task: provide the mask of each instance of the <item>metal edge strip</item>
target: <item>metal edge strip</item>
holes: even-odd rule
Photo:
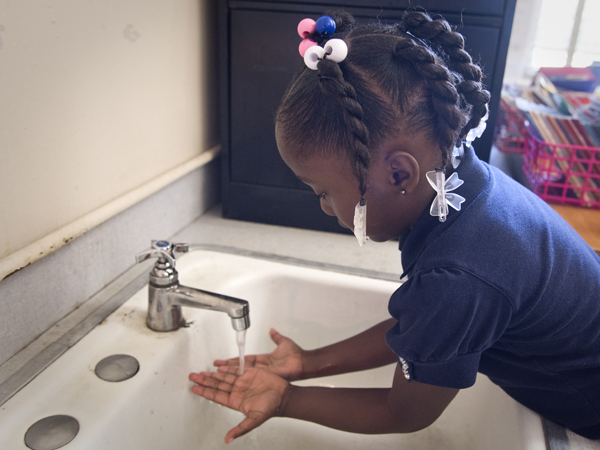
[[[134,266],[94,296],[109,293],[109,298],[84,319],[68,331],[56,341],[50,344],[0,385],[0,407],[70,348],[125,302],[148,282],[148,274],[150,265],[144,264],[144,269],[142,273],[139,266]]]
[[[193,171],[210,163],[220,155],[220,144],[201,153],[190,160],[172,169],[100,207],[40,239],[5,257],[0,259],[0,281],[19,270],[56,251],[74,239],[90,231],[130,207]]]
[[[542,418],[542,422],[546,444],[548,450],[570,450],[570,446],[566,430],[563,426],[557,424],[543,417]]]

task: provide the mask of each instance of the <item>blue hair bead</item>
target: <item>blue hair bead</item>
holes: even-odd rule
[[[335,32],[336,28],[336,24],[334,19],[329,16],[325,15],[316,20],[316,30],[319,35],[323,37],[326,37],[331,35]]]

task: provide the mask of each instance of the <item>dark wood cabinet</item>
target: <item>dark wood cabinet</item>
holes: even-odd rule
[[[296,31],[297,23],[305,17],[317,18],[327,10],[342,8],[352,13],[358,21],[364,21],[376,18],[392,23],[398,20],[411,2],[407,0],[386,0],[375,2],[364,0],[329,0],[325,3],[319,0],[287,1],[222,0],[219,7],[221,130],[223,154],[223,215],[228,218],[327,231],[342,231],[335,218],[326,216],[320,208],[318,199],[310,189],[298,180],[282,161],[277,150],[274,134],[274,114],[290,80],[304,64],[296,49],[300,41]],[[431,12],[440,13],[465,36],[467,49],[484,70],[486,86],[492,94],[488,130],[473,144],[480,158],[488,161],[493,137],[493,126],[498,108],[508,46],[516,0],[427,0],[418,4]]]

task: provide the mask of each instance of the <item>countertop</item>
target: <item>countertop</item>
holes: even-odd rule
[[[210,210],[170,239],[174,242],[185,242],[191,244],[210,244],[228,246],[253,251],[341,266],[398,275],[398,281],[402,271],[398,241],[379,243],[368,241],[364,246],[360,247],[355,237],[351,235],[323,232],[226,219],[221,216],[220,206]]]

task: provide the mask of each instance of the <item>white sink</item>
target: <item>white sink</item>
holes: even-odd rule
[[[175,449],[180,450],[225,448],[224,435],[244,416],[191,394],[188,374],[193,371],[210,370],[214,359],[236,356],[238,350],[230,319],[223,313],[185,308],[183,313],[192,326],[169,333],[157,333],[146,328],[147,291],[145,287],[135,295],[9,400],[0,407],[0,450],[25,449],[24,435],[30,425],[45,417],[60,414],[74,416],[80,423],[79,433],[64,449],[72,450],[117,449]],[[230,254],[204,250],[187,254],[177,261],[182,284],[245,299],[250,302],[251,326],[247,334],[246,354],[268,352],[274,348],[267,332],[272,326],[308,350],[355,334],[388,317],[387,300],[399,283]],[[230,444],[229,448],[272,450],[321,449],[482,449],[541,450],[546,448],[540,417],[514,401],[481,374],[474,387],[461,392],[433,426],[414,434],[365,436],[337,431],[306,422],[276,418]],[[105,382],[94,374],[96,363],[113,353],[133,355],[140,362],[140,371],[132,378],[122,382]],[[375,370],[302,382],[309,385],[385,387],[391,384],[394,366]]]

